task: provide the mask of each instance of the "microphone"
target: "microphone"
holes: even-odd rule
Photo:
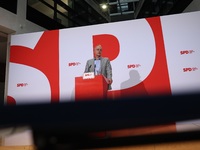
[[[92,66],[92,63],[88,68],[88,71],[89,73]]]
[[[98,74],[96,68],[96,64],[94,64],[94,72],[96,76]]]
[[[91,65],[87,68],[90,69],[92,65]]]

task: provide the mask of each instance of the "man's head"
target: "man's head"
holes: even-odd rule
[[[94,55],[97,60],[100,56],[101,58],[102,50],[102,46],[101,45],[97,45],[96,47],[95,45],[94,51]]]

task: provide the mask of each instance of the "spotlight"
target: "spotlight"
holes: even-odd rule
[[[104,10],[106,10],[108,8],[107,4],[101,4],[101,8]]]

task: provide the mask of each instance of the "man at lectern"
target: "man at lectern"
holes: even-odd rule
[[[112,69],[111,64],[109,59],[105,57],[101,57],[102,51],[102,47],[100,44],[94,47],[94,57],[93,59],[89,59],[86,64],[84,73],[90,72],[94,72],[95,75],[97,75],[101,74],[105,76],[106,80],[106,81],[108,84],[108,90],[109,90],[113,89],[111,88],[112,80]]]

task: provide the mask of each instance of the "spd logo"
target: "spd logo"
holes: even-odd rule
[[[198,68],[196,67],[189,67],[187,68],[183,68],[183,72],[189,72],[198,70]]]
[[[141,66],[140,64],[131,64],[127,65],[127,67],[128,69],[133,68],[137,68]]]
[[[87,72],[89,73],[84,73],[83,75],[83,79],[90,79],[95,77],[94,74],[94,72]]]
[[[194,50],[184,50],[180,51],[181,56],[182,55],[187,54],[191,54],[195,52]]]
[[[76,66],[80,65],[82,63],[78,62],[70,62],[72,63],[68,63],[68,65],[69,67]]]
[[[24,87],[28,85],[28,83],[19,83],[18,82],[17,87]]]

